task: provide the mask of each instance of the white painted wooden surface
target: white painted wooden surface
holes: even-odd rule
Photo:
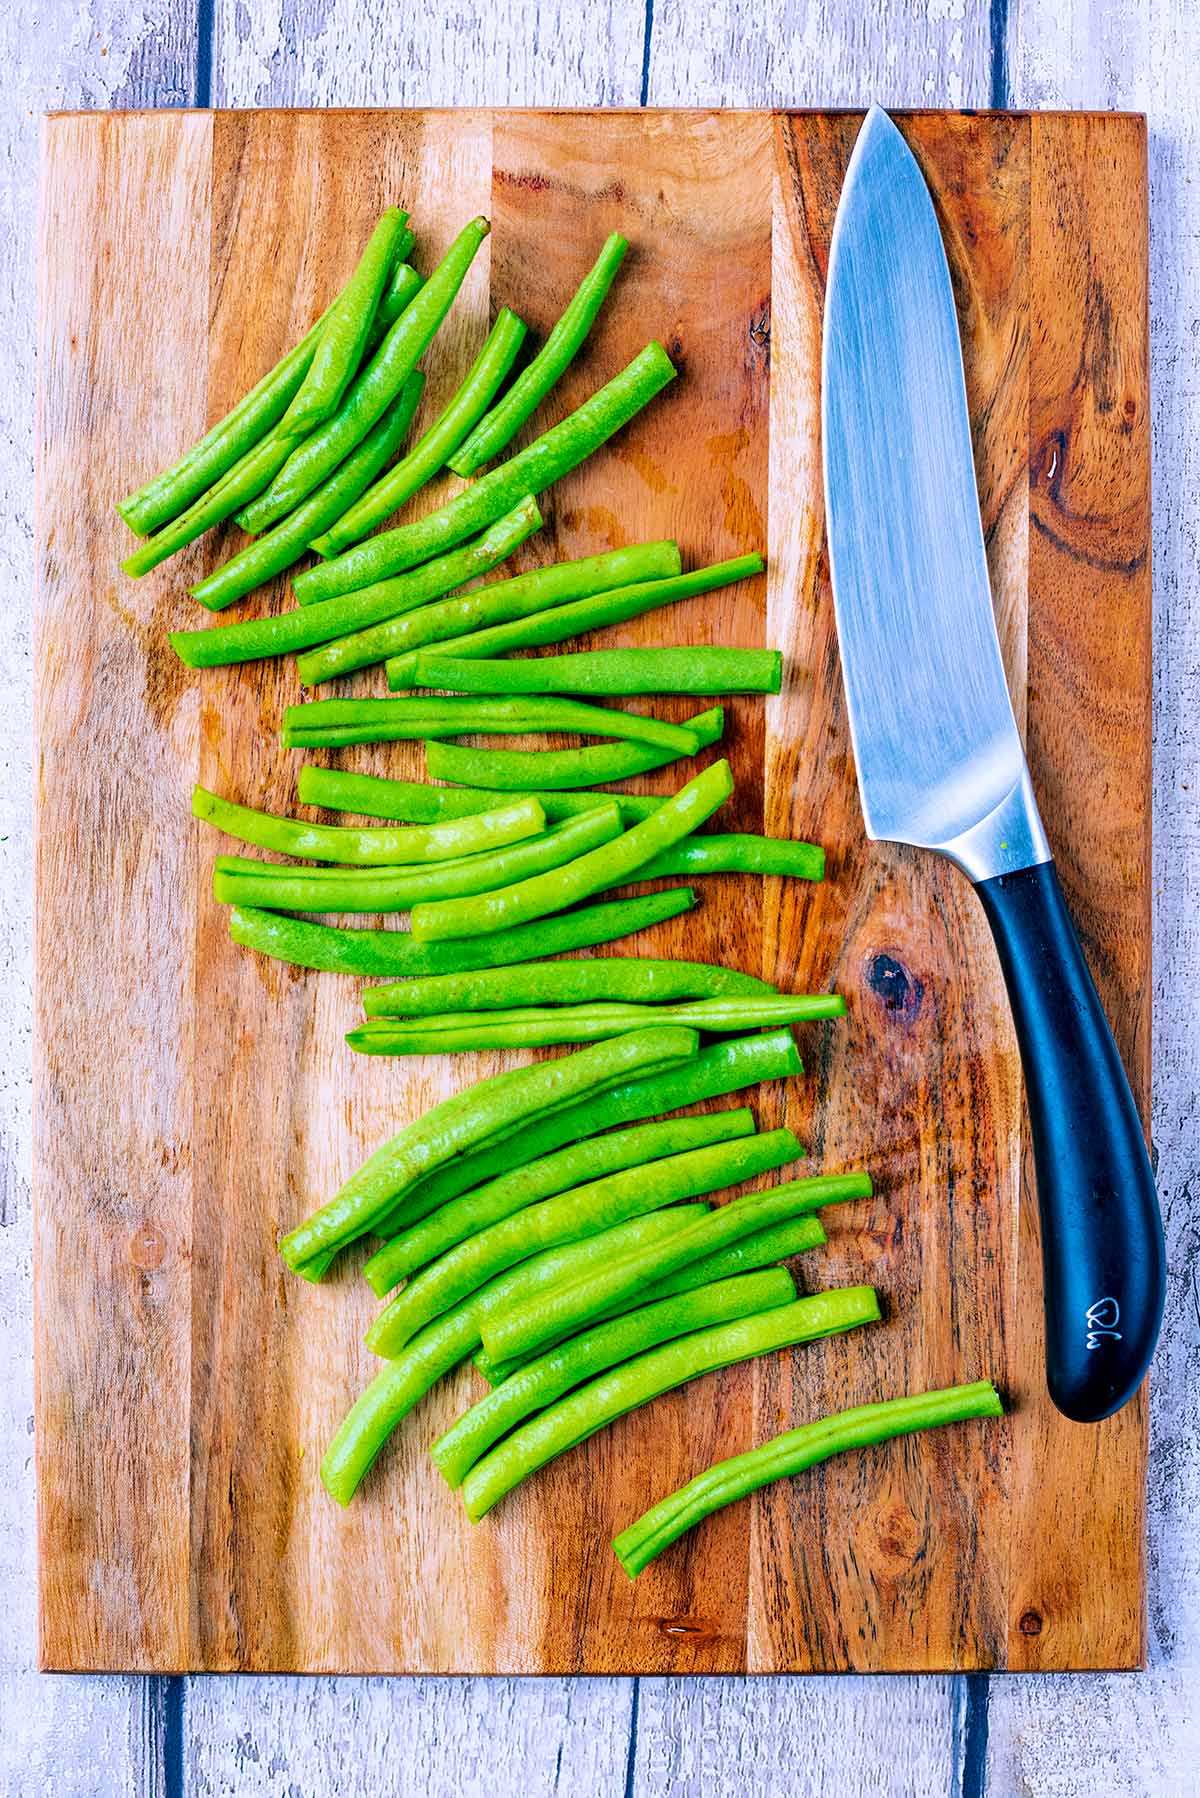
[[[1033,1798],[1183,1798],[1200,1790],[1200,1418],[1200,1247],[1192,1194],[1200,1192],[1200,1012],[1195,999],[1200,958],[1200,724],[1200,375],[1200,131],[1193,98],[1200,20],[1192,0],[904,0],[796,0],[768,9],[732,0],[560,0],[559,5],[477,0],[425,11],[377,0],[11,0],[0,8],[0,294],[8,375],[0,387],[0,565],[6,591],[0,653],[0,1794],[268,1794],[273,1798],[355,1798],[358,1793],[676,1797],[1031,1794]],[[1138,107],[1151,126],[1156,605],[1156,1147],[1170,1236],[1171,1278],[1167,1333],[1156,1371],[1151,1492],[1151,1669],[1145,1675],[1048,1679],[377,1681],[62,1679],[34,1673],[32,1424],[29,1361],[29,734],[33,261],[37,115],[48,108],[214,104],[859,104],[874,98],[893,104]]]

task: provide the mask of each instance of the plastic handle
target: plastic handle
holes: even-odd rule
[[[1032,1126],[1043,1252],[1047,1384],[1054,1403],[1069,1419],[1096,1422],[1121,1408],[1135,1393],[1149,1365],[1159,1333],[1165,1297],[1165,1249],[1154,1179],[1129,1083],[1070,918],[1052,860],[976,885],[998,948],[1020,1046]]]

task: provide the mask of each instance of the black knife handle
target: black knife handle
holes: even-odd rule
[[[1021,1054],[1031,1120],[1041,1223],[1048,1388],[1057,1408],[1074,1421],[1094,1422],[1120,1409],[1134,1394],[1147,1370],[1158,1337],[1165,1299],[1165,1248],[1153,1175],[1129,1083],[1069,915],[1052,860],[976,884],[994,936],[1011,1004]]]

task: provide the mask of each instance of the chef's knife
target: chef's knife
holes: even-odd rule
[[[1047,1383],[1053,1401],[1069,1418],[1093,1422],[1121,1408],[1136,1391],[1154,1351],[1164,1304],[1164,1244],[1153,1178],[1132,1093],[1059,888],[1011,706],[995,627],[974,469],[960,339],[948,266],[933,204],[918,165],[892,121],[876,106],[860,131],[843,186],[830,251],[824,326],[822,416],[828,540],[841,657],[863,814],[869,836],[930,849],[950,858],[974,882],[995,938],[1019,1040],[1032,1125],[1043,1251]]]

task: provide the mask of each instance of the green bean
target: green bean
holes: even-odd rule
[[[517,618],[548,608],[558,609],[571,600],[629,582],[631,575],[652,585],[659,575],[669,576],[679,565],[679,551],[672,541],[660,541],[553,565],[431,605],[394,624],[379,623],[371,630],[360,630],[314,655],[301,658],[298,669],[302,683],[308,686],[383,660],[393,653],[471,629],[475,624]],[[360,590],[373,593],[394,584],[385,582]],[[337,601],[319,602],[322,610]]]
[[[118,502],[117,508],[131,529],[144,538],[177,516],[215,484],[280,421],[305,378],[335,300],[304,336],[247,395],[174,465],[158,474],[137,492]],[[422,286],[420,277],[401,260],[376,316],[390,325]]]
[[[377,1221],[391,1212],[416,1182],[467,1151],[526,1129],[541,1116],[623,1083],[638,1074],[657,1072],[695,1058],[698,1046],[695,1032],[673,1029],[635,1033],[552,1060],[501,1072],[453,1095],[410,1124],[374,1153],[327,1203],[284,1237],[279,1247],[285,1263],[297,1272],[371,1230]]]
[[[785,1347],[856,1328],[881,1317],[876,1296],[871,1287],[859,1286],[826,1292],[746,1318],[701,1330],[645,1352],[588,1382],[518,1428],[478,1461],[464,1479],[462,1490],[468,1516],[476,1522],[510,1490],[547,1462],[591,1436],[618,1417],[664,1393],[714,1370]]]
[[[448,458],[448,466],[462,477],[470,476],[504,449],[565,372],[586,337],[629,247],[626,239],[616,232],[608,237],[596,261],[560,316],[539,352],[496,406],[483,418],[456,454]]]
[[[518,661],[476,660],[433,649],[419,655],[417,684],[424,687],[479,694],[582,694],[604,696],[653,694],[728,695],[743,693],[779,694],[782,682],[782,655],[776,651],[695,646],[675,648],[600,649]]]
[[[298,577],[294,589],[302,602],[351,590],[417,564],[480,529],[526,494],[537,494],[576,467],[634,417],[677,373],[661,345],[653,341],[615,378],[535,442],[431,514],[366,541]]]
[[[361,493],[392,457],[407,433],[421,397],[425,376],[416,370],[406,380],[394,402],[353,451],[315,491],[273,529],[221,565],[188,592],[211,611],[221,610],[289,567],[305,553],[311,535]]]
[[[389,208],[381,217],[352,276],[329,311],[309,369],[282,422],[286,432],[294,438],[304,436],[321,426],[335,411],[364,351],[369,328],[395,263],[395,256],[408,216],[397,208]]]
[[[475,1185],[491,1179],[515,1165],[616,1125],[631,1123],[743,1090],[762,1082],[797,1076],[803,1071],[799,1054],[789,1030],[779,1030],[708,1045],[683,1069],[648,1078],[640,1078],[529,1127],[521,1137],[468,1154],[419,1183],[380,1221],[379,1232],[389,1236]]]
[[[668,1252],[648,1251],[645,1256],[627,1256],[591,1278],[586,1291],[578,1286],[558,1290],[539,1304],[535,1313],[526,1306],[489,1319],[482,1331],[486,1352],[496,1362],[532,1353],[545,1344],[579,1328],[623,1300],[627,1301],[679,1268],[763,1228],[820,1209],[826,1205],[872,1194],[871,1180],[865,1172],[857,1171],[842,1175],[810,1176],[738,1198],[683,1234]]]
[[[285,515],[327,478],[394,400],[443,321],[489,228],[486,219],[476,219],[461,232],[438,266],[389,331],[372,359],[346,390],[332,415],[303,439],[267,489],[238,518],[245,529],[256,534]],[[450,547],[450,541],[434,545],[435,550]],[[286,415],[279,429],[288,429]],[[500,514],[494,511],[487,523]]]
[[[555,871],[553,878],[536,876],[492,892],[473,895],[469,906],[457,900],[414,906],[410,928],[419,941],[469,936],[503,928],[551,913],[629,879],[642,864],[697,827],[719,807],[734,789],[727,761],[721,760],[710,765],[669,799],[648,819]],[[601,814],[587,811],[576,823]]]
[[[330,557],[366,535],[396,511],[431,479],[486,409],[511,368],[528,329],[511,310],[502,308],[484,345],[454,398],[412,450],[386,475],[343,512],[322,535],[312,537],[310,546],[323,557]]]
[[[794,1476],[835,1455],[940,1425],[1003,1415],[1003,1405],[992,1383],[987,1380],[851,1408],[783,1433],[741,1455],[716,1463],[651,1508],[613,1539],[614,1552],[631,1580],[669,1545],[708,1516],[774,1481]]]
[[[426,697],[339,699],[316,701],[286,707],[282,737],[285,746],[337,746],[365,742],[423,739],[474,734],[527,734],[562,731],[644,743],[677,755],[695,755],[701,744],[690,730],[661,720],[612,708],[595,707],[574,700],[539,697],[527,699]]]
[[[492,568],[541,527],[542,519],[535,501],[527,500],[495,523],[478,538],[396,579],[315,605],[199,631],[169,633],[172,645],[185,664],[196,667],[227,665],[296,651],[335,638],[346,640],[347,630],[420,607]]]
[[[322,1461],[319,1476],[332,1497],[343,1506],[348,1503],[398,1423],[443,1375],[470,1354],[480,1341],[474,1315],[476,1304],[486,1297],[513,1298],[528,1294],[565,1277],[573,1277],[608,1254],[662,1237],[684,1226],[705,1207],[695,1205],[636,1218],[594,1237],[544,1252],[514,1267],[432,1323],[414,1339],[400,1358],[387,1364],[356,1401],[339,1428]]]
[[[435,1016],[451,1011],[490,1011],[510,1007],[535,994],[541,1006],[572,1005],[598,1000],[631,1002],[670,1001],[728,995],[761,995],[774,993],[772,985],[757,977],[718,965],[683,960],[611,957],[569,961],[538,961],[516,969],[511,966],[396,982],[366,989],[363,996],[364,1013],[371,1018]]]
[[[145,540],[121,565],[122,571],[133,578],[141,577],[211,528],[231,517],[249,500],[262,491],[287,460],[294,447],[294,440],[280,435],[281,426],[277,425],[248,449],[216,483],[162,529]]]
[[[298,772],[298,796],[303,803],[381,818],[414,823],[434,822],[447,818],[468,816],[495,807],[498,795],[495,789],[445,787],[305,765]],[[642,821],[661,806],[664,797],[646,797],[606,792],[552,792],[545,790],[519,794],[524,798],[536,798],[551,824],[603,804],[617,803],[624,824]]]
[[[425,746],[427,768],[432,778],[484,787],[497,791],[524,790],[539,782],[546,789],[582,787],[592,782],[619,780],[653,770],[679,758],[677,754],[628,742],[614,742],[561,750],[485,750],[427,738]],[[687,727],[698,739],[703,748],[720,739],[724,722],[724,709],[718,706],[687,721]],[[661,804],[649,815],[658,815]]]
[[[524,840],[545,831],[545,815],[536,801],[508,805],[472,818],[408,829],[332,827],[281,817],[226,801],[198,786],[193,790],[192,813],[241,841],[290,855],[351,865],[392,865],[459,858]]]
[[[220,860],[214,870],[214,897],[218,903],[264,905],[269,908],[328,913],[342,911],[379,915],[408,909],[436,895],[446,898],[491,891],[496,881],[516,881],[573,861],[590,846],[613,840],[619,833],[619,819],[614,806],[609,812],[592,811],[540,835],[476,854],[418,866],[298,867],[253,862],[230,866],[231,857]]]
[[[653,1028],[660,1023],[681,1023],[704,1032],[730,1032],[843,1016],[846,1007],[840,995],[765,995],[707,998],[666,1005],[599,1002],[545,1007],[521,1006],[491,1012],[470,1010],[407,1018],[375,1015],[346,1035],[347,1044],[356,1052],[377,1056],[474,1052],[491,1049],[523,1049],[600,1040],[631,1028]]]
[[[418,1329],[497,1273],[541,1248],[591,1235],[628,1217],[663,1208],[677,1200],[701,1196],[782,1165],[803,1151],[790,1131],[782,1130],[683,1152],[605,1176],[529,1206],[461,1242],[416,1274],[376,1317],[365,1337],[367,1347],[384,1358],[393,1358]],[[489,1338],[490,1324],[481,1321],[481,1334],[490,1354],[496,1352]],[[553,1305],[558,1288],[538,1300],[539,1305]],[[689,1236],[712,1219],[705,1218],[679,1235]],[[523,1317],[527,1304],[502,1315]]]
[[[786,1269],[771,1269],[697,1287],[690,1293],[639,1308],[602,1323],[540,1356],[473,1405],[430,1449],[432,1459],[453,1490],[459,1487],[472,1466],[504,1435],[584,1381],[655,1346],[705,1328],[761,1313],[796,1301],[796,1286]]]
[[[362,1273],[377,1296],[384,1297],[404,1278],[486,1229],[535,1203],[592,1182],[604,1176],[689,1150],[755,1134],[753,1113],[744,1108],[707,1116],[679,1118],[638,1125],[573,1144],[513,1170],[447,1204],[387,1242],[366,1263]]]
[[[234,942],[293,965],[351,975],[426,975],[462,969],[498,966],[603,943],[628,935],[686,911],[696,902],[692,890],[684,888],[589,905],[544,921],[468,941],[430,945],[414,943],[406,930],[341,928],[236,905],[230,911],[230,936]]]
[[[724,834],[713,833],[676,845],[647,864],[639,873],[638,879],[658,878],[668,876],[733,872],[787,876],[818,881],[824,879],[824,848],[798,840],[773,838],[740,833]]]
[[[692,597],[760,572],[764,564],[759,556],[750,554],[685,574],[678,573],[655,583],[640,582],[538,613],[534,616],[454,633],[447,632],[434,642],[437,651],[460,658],[495,657],[513,650],[543,646],[622,622],[668,604]],[[398,645],[398,652],[388,656],[386,670],[389,688],[398,690],[420,685],[418,647]]]

